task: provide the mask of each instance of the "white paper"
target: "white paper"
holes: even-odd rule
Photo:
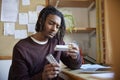
[[[22,5],[30,5],[30,0],[22,0]]]
[[[27,37],[27,30],[15,30],[15,39],[22,39]]]
[[[112,68],[108,66],[108,67],[97,64],[84,64],[79,68],[84,69],[88,69],[95,68],[93,69],[105,68]]]
[[[26,13],[19,13],[19,24],[23,25],[28,24],[28,14]]]
[[[32,32],[35,33],[36,32],[35,29],[35,24],[29,24],[27,25],[28,31],[28,32]]]
[[[4,23],[4,35],[14,35],[15,29],[15,23]]]
[[[38,15],[37,17],[37,12],[35,11],[30,11],[28,12],[29,18],[29,23],[36,23],[37,21]]]
[[[2,0],[2,4],[1,13],[1,21],[3,21],[16,22],[17,20],[18,11],[19,7],[18,9],[19,4],[19,0]]]
[[[90,75],[93,77],[100,78],[103,79],[101,78],[106,79],[112,79],[114,77],[114,73],[110,72],[112,73],[104,73],[94,74]]]
[[[40,5],[38,6],[37,6],[36,10],[39,14],[41,11],[44,7],[45,6]]]

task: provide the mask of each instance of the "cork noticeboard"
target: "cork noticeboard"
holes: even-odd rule
[[[6,36],[4,34],[4,22],[0,20],[0,60],[5,59],[3,60],[7,59],[11,59],[12,57],[12,53],[14,45],[19,41],[19,39],[15,39],[14,35]],[[45,6],[46,6],[46,0],[30,0],[30,5],[27,5],[23,6],[22,4],[22,0],[19,0],[19,11],[18,9],[19,13],[26,12],[24,13],[28,13],[28,11],[36,11],[36,7],[40,5]],[[20,25],[18,19],[15,23],[15,29],[19,29],[19,30],[23,29],[27,30],[27,25]],[[1,8],[2,0],[0,0],[0,18],[1,16]],[[32,34],[33,33],[28,32],[28,34],[27,32],[28,36]]]

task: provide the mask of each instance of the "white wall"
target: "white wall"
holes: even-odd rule
[[[89,39],[88,34],[82,33],[67,33],[64,38],[64,41],[67,43],[76,41],[79,45],[79,46],[83,51],[85,49],[84,42],[84,41],[88,42]]]
[[[96,8],[95,8],[89,11],[89,18],[90,24],[89,22],[90,26],[90,27],[94,27],[95,29],[96,25]]]
[[[97,49],[96,46],[97,48],[97,44],[96,40],[97,42],[96,35],[94,35],[95,33],[90,37],[90,41],[89,54],[88,55],[93,58],[96,59],[97,57]],[[90,23],[89,25],[91,26],[89,27],[96,27],[96,8],[91,8],[93,9],[89,11],[89,17],[90,21],[89,19]]]
[[[96,52],[97,52],[96,46],[97,48],[96,41],[96,37],[94,36],[92,37],[91,38],[90,43],[89,54],[88,55],[96,60],[97,56]]]
[[[8,74],[11,63],[11,60],[0,60],[0,80],[8,80]]]
[[[67,11],[72,13],[73,15],[74,20],[75,24],[75,27],[88,27],[88,8],[75,8],[69,7],[71,8],[65,7],[63,8],[58,8],[61,10],[67,10]]]

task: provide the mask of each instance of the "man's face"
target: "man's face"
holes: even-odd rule
[[[61,18],[59,16],[50,14],[51,15],[48,15],[46,19],[44,28],[43,35],[48,38],[53,38],[57,33],[59,29],[61,22]]]

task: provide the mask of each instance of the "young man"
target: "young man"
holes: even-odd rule
[[[63,40],[63,39],[65,32],[65,25],[64,18],[61,12],[60,12],[55,8],[51,6],[47,6],[40,12],[36,25],[36,33],[26,38],[19,41],[15,46],[13,50],[13,53],[12,64],[10,68],[9,75],[9,79],[7,80],[50,80],[61,80],[58,75],[60,72],[60,65],[58,64],[50,64],[46,59],[46,57],[48,54],[52,54],[58,62],[59,64],[59,59],[60,60],[67,66],[72,69],[75,69],[80,68],[81,64],[81,59],[79,54],[79,50],[77,47],[73,46],[73,48],[68,51],[54,51],[55,46],[59,44],[62,45],[64,45],[65,44]]]

